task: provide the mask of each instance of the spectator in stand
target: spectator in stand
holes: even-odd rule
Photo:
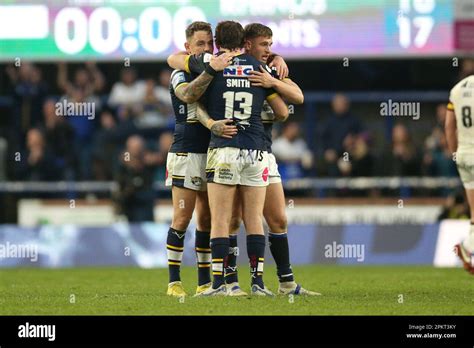
[[[119,213],[123,214],[127,217],[129,222],[135,222],[154,221],[154,201],[155,195],[153,187],[154,178],[154,174],[156,166],[154,159],[146,149],[144,140],[140,136],[134,135],[127,139],[125,151],[122,153],[120,161],[121,164],[116,175],[116,179],[119,185],[119,191],[116,197],[117,206],[119,209]]]
[[[282,135],[273,142],[272,150],[277,160],[279,170],[283,180],[297,178],[303,178],[305,170],[309,170],[312,166],[313,160],[312,154],[307,145],[304,139],[300,138],[300,129],[298,123],[294,122],[288,122],[283,129]]]
[[[442,103],[436,107],[436,123],[431,133],[425,141],[425,152],[423,158],[423,173],[429,176],[449,176],[447,177],[457,176],[457,171],[455,163],[453,159],[453,154],[450,153],[447,144],[444,128],[446,113],[446,104]],[[447,195],[448,191],[445,192]]]
[[[168,115],[173,113],[172,106],[172,102],[170,93],[169,88],[171,75],[172,71],[166,68],[161,71],[159,75],[158,81],[158,85],[155,90],[155,93],[158,99],[162,103],[164,108],[167,108],[167,112],[162,111]]]
[[[385,176],[397,176],[402,177],[417,176],[421,176],[421,154],[417,149],[409,132],[406,126],[400,123],[394,126],[392,132],[392,141],[389,148],[385,150],[379,163],[380,166],[379,171],[380,175]]]
[[[444,133],[444,128],[446,112],[447,111],[446,104],[439,104],[436,108],[436,122],[433,128],[431,134],[427,138],[425,142],[425,146],[428,151],[430,151],[437,147],[440,141],[440,133]]]
[[[19,141],[23,143],[24,136],[28,130],[41,124],[42,118],[38,110],[41,110],[44,101],[48,92],[48,86],[43,80],[41,70],[31,63],[22,61],[20,67],[9,66],[5,69],[10,81],[12,87],[14,103],[13,110],[13,124],[19,137]]]
[[[56,110],[56,102],[52,99],[48,99],[43,105],[44,125],[43,130],[48,148],[55,159],[56,166],[64,171],[64,176],[69,180],[75,180],[76,160],[76,155],[74,147],[74,130],[68,122],[64,118],[57,115]]]
[[[26,144],[27,152],[20,155],[21,157],[17,164],[17,173],[16,177],[24,181],[50,181],[61,180],[62,178],[55,165],[54,157],[47,148],[43,134],[39,129],[34,128],[27,131]]]
[[[426,175],[431,176],[456,177],[458,174],[453,155],[448,148],[445,132],[442,131],[436,132],[436,128],[433,134],[432,132],[432,137],[437,136],[434,144],[426,144],[426,151],[423,159],[424,171]]]
[[[345,137],[343,144],[343,150],[344,152],[337,162],[339,170],[342,176],[349,177],[368,177],[373,175],[374,165],[374,159],[369,148],[369,137],[367,133],[354,134],[350,133]]]
[[[81,110],[75,110],[73,114],[61,115],[58,117],[64,117],[74,130],[74,147],[77,152],[79,166],[76,175],[76,180],[89,180],[92,175],[91,161],[92,141],[95,128],[95,116],[100,110],[95,107],[97,105],[93,102],[88,102],[86,99],[86,95],[82,89],[76,88],[70,88],[68,94],[62,97],[59,102],[61,105],[65,101],[74,105],[85,104],[88,110],[90,106],[94,106],[92,118],[88,113],[86,109],[82,110],[85,113],[81,114]]]
[[[101,109],[101,102],[98,95],[103,92],[105,85],[105,80],[103,75],[94,62],[87,62],[84,67],[79,68],[75,72],[73,82],[69,82],[67,74],[67,64],[61,61],[58,65],[58,76],[57,80],[58,86],[62,92],[69,96],[79,92],[82,96],[83,100],[90,103],[95,103],[96,110]]]
[[[324,152],[324,158],[327,168],[327,172],[329,176],[337,176],[339,171],[337,165],[338,158],[342,155],[343,149],[343,144],[344,140],[348,134],[359,134],[362,130],[362,126],[357,117],[350,112],[350,103],[348,98],[342,94],[337,94],[333,97],[332,104],[332,112],[323,129],[322,137]]]
[[[174,137],[172,132],[165,132],[160,135],[157,143],[158,147],[157,152],[153,155],[155,155],[154,162],[157,166],[157,169],[155,173],[155,181],[165,181],[166,177],[166,165],[167,155],[171,146],[173,142]]]
[[[129,107],[139,103],[143,102],[144,98],[146,94],[146,84],[142,81],[137,81],[137,73],[135,69],[131,67],[126,67],[121,70],[120,77],[120,81],[115,83],[112,88],[109,98],[108,102],[109,106],[113,108],[122,107]]]
[[[167,104],[162,101],[158,91],[159,87],[157,87],[153,79],[148,79],[146,82],[146,88],[145,95],[141,103],[137,105],[138,110],[136,114],[140,115],[137,118],[137,127],[142,128],[166,128],[169,122],[169,112]]]
[[[117,127],[117,123],[113,115],[110,111],[103,111],[100,116],[100,127],[94,134],[93,142],[92,158],[93,176],[95,180],[105,181],[113,179],[113,174],[117,168],[116,167],[116,159],[118,155],[116,136]]]

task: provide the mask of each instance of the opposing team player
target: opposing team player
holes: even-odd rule
[[[192,81],[189,74],[181,70],[175,70],[171,76],[170,90],[176,119],[174,141],[168,155],[167,162],[167,173],[166,186],[172,186],[173,218],[167,237],[167,247],[169,275],[168,295],[181,297],[186,295],[180,277],[180,269],[184,247],[185,234],[195,207],[197,218],[196,241],[195,246],[198,269],[198,286],[196,292],[197,294],[211,287],[210,270],[210,213],[206,188],[205,168],[206,164],[206,154],[210,137],[209,131],[200,124],[196,116],[197,101],[202,95],[214,77],[205,71]],[[185,49],[191,54],[212,53],[214,48],[211,28],[210,24],[203,22],[193,22],[186,30],[186,38]],[[212,57],[210,65],[215,71],[220,71],[229,64],[227,56]],[[230,137],[236,133],[236,127],[228,126],[219,121],[223,132],[221,135]]]
[[[466,192],[470,208],[471,218],[469,237],[455,247],[456,253],[462,261],[465,269],[474,275],[474,167],[474,75],[470,75],[462,80],[454,86],[450,93],[449,102],[447,108],[445,127],[446,134],[449,150],[457,155],[455,157],[458,170]]]
[[[265,101],[262,116],[265,132],[265,137],[269,160],[269,184],[267,188],[263,214],[269,229],[268,235],[270,250],[277,266],[277,273],[279,280],[278,294],[291,295],[321,295],[305,289],[295,282],[291,266],[287,233],[287,219],[285,210],[286,206],[282,183],[275,157],[272,153],[271,147],[272,143],[272,130],[275,119],[272,108]],[[274,88],[288,103],[297,104],[302,104],[305,99],[299,86],[289,78],[279,79],[275,69],[272,70],[273,76],[265,69],[261,68],[261,71],[254,71],[249,78],[253,85],[268,88]],[[259,23],[252,23],[245,26],[245,52],[265,64],[272,55],[271,49],[273,34],[271,28]],[[229,257],[228,268],[226,272],[226,283],[231,284],[238,284],[236,257],[232,253]],[[237,247],[237,237],[238,229],[231,231],[230,241],[231,245],[231,254]]]

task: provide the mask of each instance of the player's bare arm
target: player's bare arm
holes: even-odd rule
[[[296,83],[289,79],[280,80],[274,77],[267,71],[262,67],[260,67],[261,72],[255,71],[251,72],[252,76],[248,77],[254,86],[258,86],[266,88],[274,88],[287,102],[295,104],[302,104],[304,101],[304,96],[302,91]]]
[[[231,138],[237,134],[237,127],[231,124],[233,121],[229,119],[220,120],[216,121],[211,118],[205,109],[201,104],[198,104],[197,111],[197,117],[202,124],[211,131],[214,135],[225,138]]]
[[[175,91],[176,96],[181,100],[186,103],[193,103],[199,100],[206,90],[209,85],[213,79],[212,75],[205,71],[198,76],[198,77],[188,84],[183,84],[178,87]]]
[[[446,137],[448,145],[449,151],[454,154],[457,150],[458,145],[457,132],[457,128],[455,112],[451,110],[447,110],[446,114],[445,127]]]
[[[289,76],[289,70],[288,66],[285,61],[282,57],[276,54],[273,54],[271,61],[269,65],[270,68],[275,67],[277,70],[278,75],[281,81]]]
[[[172,54],[167,58],[167,62],[170,67],[174,69],[182,70],[186,70],[185,68],[186,62],[190,55],[185,51],[182,51]]]
[[[267,101],[274,112],[275,120],[282,122],[286,120],[287,119],[289,115],[289,111],[287,106],[283,99],[277,94],[275,94],[266,99],[268,100]]]
[[[167,60],[169,66],[174,69],[183,70],[189,73],[191,72],[189,68],[189,60],[192,55],[184,55],[180,53],[176,53],[169,56]],[[211,56],[209,63],[210,67],[216,71],[221,71],[225,69],[231,63],[233,55],[229,53],[225,53],[218,56]]]

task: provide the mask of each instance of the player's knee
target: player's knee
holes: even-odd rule
[[[176,214],[174,215],[172,224],[176,230],[186,230],[191,220],[192,216],[192,214],[188,214],[181,212],[183,213]]]
[[[211,227],[211,219],[209,215],[204,215],[206,216],[197,216],[197,223],[199,230],[204,231],[210,231]]]
[[[271,232],[274,233],[282,233],[287,232],[288,225],[286,216],[284,214],[276,216],[275,216],[267,220],[267,223]]]
[[[229,229],[231,234],[235,234],[240,228],[242,221],[243,220],[239,217],[232,217],[230,221],[230,227]]]

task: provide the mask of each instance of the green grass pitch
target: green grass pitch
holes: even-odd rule
[[[166,296],[167,269],[111,268],[47,269],[0,269],[0,315],[474,315],[474,278],[461,269],[445,269],[411,266],[398,267],[388,266],[305,266],[293,268],[297,281],[309,289],[320,292],[323,296],[310,298],[293,297],[257,298],[253,297],[235,298],[228,297],[212,298],[193,298],[189,296],[183,301]],[[194,294],[196,283],[196,270],[192,267],[186,267],[182,269],[183,281],[188,294]],[[266,267],[265,274],[266,285],[276,292],[277,282],[274,267]],[[240,266],[240,283],[246,291],[249,287],[248,267]]]

